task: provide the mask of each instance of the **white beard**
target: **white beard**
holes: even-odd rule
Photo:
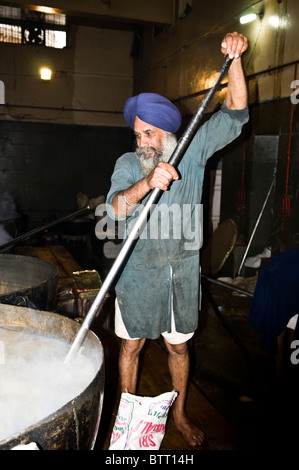
[[[168,162],[177,144],[177,138],[172,133],[169,137],[164,133],[162,140],[162,149],[158,150],[153,147],[136,147],[136,153],[137,157],[141,166],[142,172],[145,177],[156,167],[159,162]],[[146,154],[150,152],[155,154],[152,158]]]

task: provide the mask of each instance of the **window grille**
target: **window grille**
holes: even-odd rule
[[[68,33],[67,20],[65,15],[61,14],[44,13],[39,11],[27,10],[19,8],[4,6],[0,6],[0,42],[6,43],[21,44],[38,45],[60,49],[66,47],[68,42]]]

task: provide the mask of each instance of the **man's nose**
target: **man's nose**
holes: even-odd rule
[[[145,147],[149,146],[148,143],[149,143],[148,136],[144,135],[141,135],[140,138],[140,147]]]

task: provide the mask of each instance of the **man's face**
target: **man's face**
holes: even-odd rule
[[[141,149],[145,157],[153,158],[155,155],[155,151],[161,152],[163,148],[162,142],[165,131],[146,123],[142,121],[137,117],[136,117],[134,125],[134,131],[138,148]]]
[[[134,131],[137,143],[136,154],[141,166],[142,172],[146,177],[156,166],[160,161],[167,162],[172,154],[177,143],[176,138],[174,135],[142,121],[137,116],[135,120]]]

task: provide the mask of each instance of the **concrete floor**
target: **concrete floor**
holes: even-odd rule
[[[248,320],[251,298],[238,295],[224,288],[208,284],[203,291],[203,300],[202,309],[199,315],[199,327],[190,345],[191,364],[190,377],[192,384],[197,387],[196,398],[202,405],[191,403],[190,413],[199,415],[199,421],[205,412],[211,406],[210,417],[215,422],[206,428],[211,441],[204,444],[204,450],[272,450],[276,449],[292,451],[294,446],[298,441],[299,433],[294,425],[298,412],[297,398],[299,389],[298,384],[298,372],[296,368],[286,378],[284,382],[276,383],[275,372],[275,358],[261,347],[262,340]],[[170,444],[170,448],[186,449],[173,434]],[[148,369],[143,372],[149,374],[148,381],[155,380],[152,376],[153,365],[148,364]],[[144,395],[150,395],[151,390],[143,389]],[[158,340],[157,344],[163,349],[163,341]],[[215,426],[219,428],[215,436],[214,432]],[[223,418],[222,424],[214,424]]]
[[[275,375],[275,358],[263,349],[260,337],[248,320],[251,298],[237,294],[228,289],[204,282],[202,310],[199,314],[199,327],[190,345],[191,364],[190,377],[191,381],[198,389],[200,398],[205,397],[215,410],[224,418],[226,425],[230,425],[240,438],[242,444],[227,444],[224,430],[213,443],[217,449],[226,448],[248,448],[252,450],[275,449],[283,449],[292,450],[294,442],[298,441],[299,433],[294,428],[298,411],[297,398],[299,389],[298,382],[298,372],[295,367],[284,383],[276,384]],[[106,275],[113,261],[105,259],[82,260],[79,255],[78,262],[87,269],[98,269],[103,279]],[[158,341],[162,349],[164,344]],[[176,445],[173,440],[171,445]]]
[[[203,291],[203,302],[199,318],[199,327],[190,345],[191,363],[190,377],[191,383],[191,399],[189,403],[189,411],[199,423],[206,422],[208,438],[201,450],[216,450],[220,449],[237,450],[286,450],[291,451],[298,441],[298,432],[296,427],[298,411],[297,398],[299,389],[298,384],[298,372],[296,368],[283,384],[275,384],[274,358],[261,348],[261,338],[247,321],[250,307],[250,298],[236,295],[230,290],[207,283]],[[117,394],[118,369],[117,365],[118,345],[113,333],[109,330],[102,330],[104,347],[108,360],[107,388],[110,405],[105,407],[97,445],[97,449],[108,449],[109,440],[119,401]],[[162,342],[156,341],[147,351],[141,386],[141,393],[145,395],[158,394],[168,390],[156,388],[166,375],[167,361]],[[69,247],[70,251],[82,269],[98,269],[103,279],[111,267],[111,262],[97,259],[88,259]],[[164,443],[166,449],[189,449],[170,425]],[[155,363],[161,363],[161,369],[154,376],[151,358],[159,356]]]
[[[169,416],[167,421],[166,432],[159,450],[166,451],[193,450],[197,451],[212,450],[248,450],[248,446],[235,430],[196,385],[192,380],[189,385],[187,404],[187,412],[192,421],[205,433],[205,439],[202,445],[194,449],[188,445],[173,424]],[[106,376],[104,406],[95,450],[108,450],[120,400],[120,393],[118,385],[117,360],[117,347],[118,341],[113,334],[103,339],[103,330],[101,330],[102,341],[106,355],[105,364],[109,370]],[[166,352],[158,341],[147,341],[141,356],[140,371],[137,393],[138,397],[156,397],[163,393],[172,391],[172,386],[168,371],[167,356]]]
[[[248,322],[250,299],[233,295],[232,292],[210,286],[215,305],[221,306],[221,317],[216,313],[211,303],[210,295],[205,294],[198,329],[190,345],[191,365],[190,375],[191,389],[188,406],[190,416],[194,416],[199,426],[204,425],[207,439],[200,450],[245,450],[260,451],[280,448],[290,450],[297,439],[297,433],[292,425],[295,420],[298,409],[295,395],[298,388],[293,382],[287,382],[281,387],[275,383],[275,368],[274,357],[262,349],[260,337]],[[162,340],[157,340],[145,350],[138,395],[153,396],[172,389],[169,381],[169,387],[164,383],[167,373],[166,353]],[[117,382],[117,350],[115,338],[104,339],[104,347],[112,359],[113,369],[109,373],[109,380],[114,380],[114,385],[109,386],[109,390],[115,389]],[[108,449],[110,436],[119,401],[115,392],[115,402],[109,406],[114,411],[104,418],[107,433],[103,442],[99,444],[103,450]],[[165,449],[190,449],[180,438],[176,430],[170,427],[164,441]],[[158,358],[151,362],[153,356]]]

